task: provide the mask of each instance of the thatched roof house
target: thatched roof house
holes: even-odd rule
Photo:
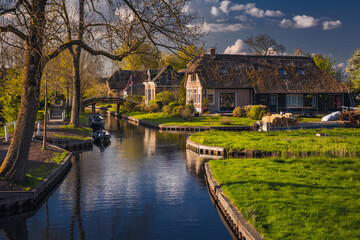
[[[209,105],[208,108],[214,112],[231,111],[237,106],[241,106],[251,104],[262,104],[267,105],[271,108],[273,112],[298,108],[312,108],[317,111],[325,111],[338,109],[347,102],[346,96],[349,90],[344,84],[339,82],[319,69],[310,57],[290,56],[260,56],[250,55],[204,54],[187,67],[187,80],[186,84],[187,90],[187,100],[194,102],[196,108],[201,111],[203,107],[203,101],[205,97]]]

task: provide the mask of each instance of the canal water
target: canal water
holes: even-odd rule
[[[96,145],[92,151],[82,153],[72,158],[72,168],[60,185],[40,208],[32,213],[6,220],[0,227],[0,239],[182,239],[186,240],[195,239],[232,239],[210,198],[204,178],[202,162],[191,153],[186,151],[185,145],[187,134],[161,133],[156,130],[135,126],[123,121],[108,116],[105,127],[112,132],[111,144],[102,153]]]

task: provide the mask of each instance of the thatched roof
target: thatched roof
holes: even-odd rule
[[[182,79],[184,75],[184,73],[178,73],[175,69],[170,66],[165,66],[160,69],[159,70],[157,75],[153,78],[148,81],[154,82],[156,85],[165,86],[179,86]]]
[[[145,95],[144,94],[144,87],[143,82],[147,80],[148,76],[147,74],[147,70],[124,70],[118,69],[120,70],[115,71],[113,75],[109,77],[106,81],[108,86],[110,89],[123,90],[126,86],[129,80],[131,75],[132,75],[133,88],[133,94]],[[128,89],[129,93],[130,89]]]
[[[281,93],[344,93],[349,90],[346,86],[330,76],[317,67],[311,57],[289,56],[268,56],[246,55],[236,55],[218,54],[211,56],[208,54],[204,54],[187,68],[187,74],[196,73],[198,74],[203,87],[208,88],[253,88],[256,94]],[[278,70],[284,70],[287,75],[282,75]]]

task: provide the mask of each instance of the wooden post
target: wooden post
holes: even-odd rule
[[[95,104],[92,104],[92,114],[96,113],[95,112]]]
[[[45,112],[44,120],[44,124],[43,139],[43,143],[42,147],[45,151],[46,147],[46,142],[47,126],[48,115],[47,110],[48,112],[47,105],[47,70],[45,70],[45,105],[44,114]]]

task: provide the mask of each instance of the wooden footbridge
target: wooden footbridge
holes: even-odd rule
[[[91,97],[93,98],[89,98],[82,101],[82,107],[84,108],[88,106],[92,106],[92,113],[95,113],[95,106],[97,103],[101,103],[116,104],[117,106],[116,110],[117,114],[119,111],[119,107],[125,103],[125,102],[129,102],[132,106],[134,106],[138,104],[137,102],[131,101],[121,97]]]

